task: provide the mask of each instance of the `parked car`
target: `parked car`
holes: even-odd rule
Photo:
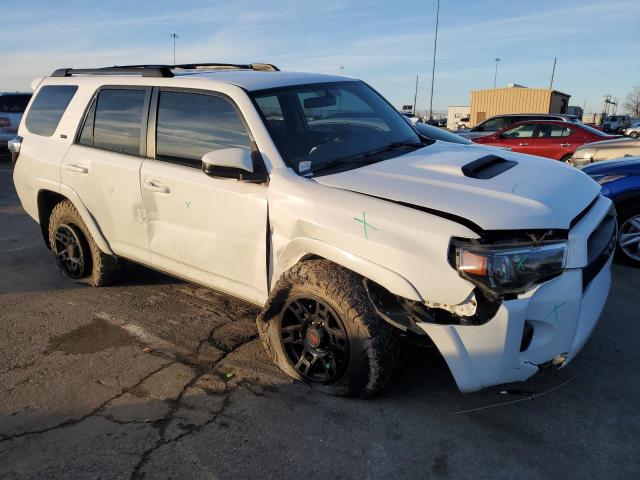
[[[621,133],[626,136],[636,139],[640,136],[640,121],[637,121],[633,123],[628,127],[624,129],[623,129]]]
[[[206,65],[114,67],[101,69],[60,69],[40,82],[12,145],[15,189],[26,212],[39,223],[46,243],[62,272],[72,280],[99,287],[115,280],[123,257],[244,299],[261,307],[256,325],[270,358],[289,375],[329,394],[366,395],[381,389],[396,368],[402,334],[433,343],[445,359],[460,390],[473,391],[495,384],[525,380],[543,367],[565,365],[577,355],[597,323],[610,288],[612,247],[615,243],[615,213],[611,201],[600,194],[600,187],[580,171],[562,164],[506,151],[496,155],[485,148],[424,140],[389,103],[363,82],[339,76],[278,71],[273,65]],[[609,241],[592,242],[594,235]]]
[[[7,145],[8,141],[15,137],[22,116],[31,97],[30,93],[14,93],[0,92],[0,154],[7,154]]]
[[[602,139],[616,138],[584,125],[570,122],[548,121],[535,120],[517,123],[491,135],[472,139],[475,143],[505,147],[517,152],[541,156],[563,161],[568,160],[580,145]]]
[[[640,156],[640,138],[635,138],[618,137],[608,140],[600,141],[583,145],[577,149],[567,163],[576,167],[580,167],[600,161],[631,156]]]
[[[627,115],[613,115],[605,118],[603,122],[603,130],[606,132],[619,133],[626,128],[630,126],[631,118]]]
[[[472,139],[493,134],[512,125],[523,121],[538,120],[561,121],[579,124],[580,120],[576,116],[556,114],[507,114],[492,117],[469,129],[465,129],[457,130],[456,133],[466,138]]]
[[[582,171],[588,174],[602,186],[602,194],[614,201],[618,214],[619,231],[617,246],[617,254],[624,262],[640,268],[640,157],[632,157],[627,159],[611,160],[601,162],[584,167]]]

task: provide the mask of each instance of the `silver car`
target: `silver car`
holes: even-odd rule
[[[582,145],[576,149],[572,157],[566,162],[576,167],[581,167],[599,161],[634,156],[640,156],[640,139],[635,137],[631,138],[620,137],[610,140],[606,140]]]
[[[640,136],[640,121],[636,121],[630,126],[621,131],[626,136],[636,139]]]
[[[8,141],[15,137],[23,114],[31,97],[31,93],[6,93],[0,92],[0,153],[6,152]]]

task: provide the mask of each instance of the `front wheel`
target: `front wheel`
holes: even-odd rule
[[[622,208],[618,213],[619,230],[617,254],[620,259],[628,264],[636,267],[640,267],[640,206],[634,206],[632,207]]]
[[[634,131],[629,134],[629,135],[631,138],[636,139],[638,138],[640,134],[638,132]]]
[[[282,370],[293,378],[304,381],[322,392],[335,395],[365,396],[380,390],[392,376],[399,360],[399,336],[396,330],[377,316],[370,302],[361,278],[356,274],[326,260],[319,259],[303,262],[284,274],[274,289],[274,294],[257,321],[258,329],[267,353]]]

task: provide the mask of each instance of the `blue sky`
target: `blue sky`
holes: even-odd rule
[[[343,64],[345,74],[366,80],[397,106],[413,102],[414,77],[420,74],[419,109],[428,107],[436,0],[356,1],[346,0],[298,1],[290,0],[235,1],[193,0],[104,0],[100,2],[69,0],[24,0],[6,16],[0,31],[0,90],[25,90],[34,77],[46,75],[56,68],[100,66],[131,63],[170,63],[172,59],[172,32],[178,33],[177,61],[269,62],[289,70],[337,73]],[[500,57],[498,84],[517,83],[532,87],[548,87],[554,57],[558,57],[554,88],[572,95],[571,104],[586,105],[588,111],[601,110],[603,94],[610,93],[622,99],[633,86],[640,84],[640,43],[637,31],[640,23],[640,1],[630,0],[503,1],[441,0],[439,40],[433,110],[442,111],[449,105],[469,105],[469,90],[493,87],[494,59]]]

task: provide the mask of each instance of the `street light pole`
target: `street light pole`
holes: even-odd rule
[[[494,89],[496,88],[497,84],[497,79],[498,63],[501,61],[499,57],[496,57],[495,61],[495,65],[494,82]]]
[[[173,40],[173,65],[177,64],[176,63],[176,40],[178,37],[179,36],[175,33],[173,33],[169,35]]]
[[[432,71],[432,77],[430,97],[429,114],[429,120],[433,120],[433,113],[432,109],[433,101],[433,95],[435,75],[435,68],[436,58],[437,44],[438,30],[439,16],[440,0],[437,0],[437,7],[436,20],[434,42],[433,56]]]

